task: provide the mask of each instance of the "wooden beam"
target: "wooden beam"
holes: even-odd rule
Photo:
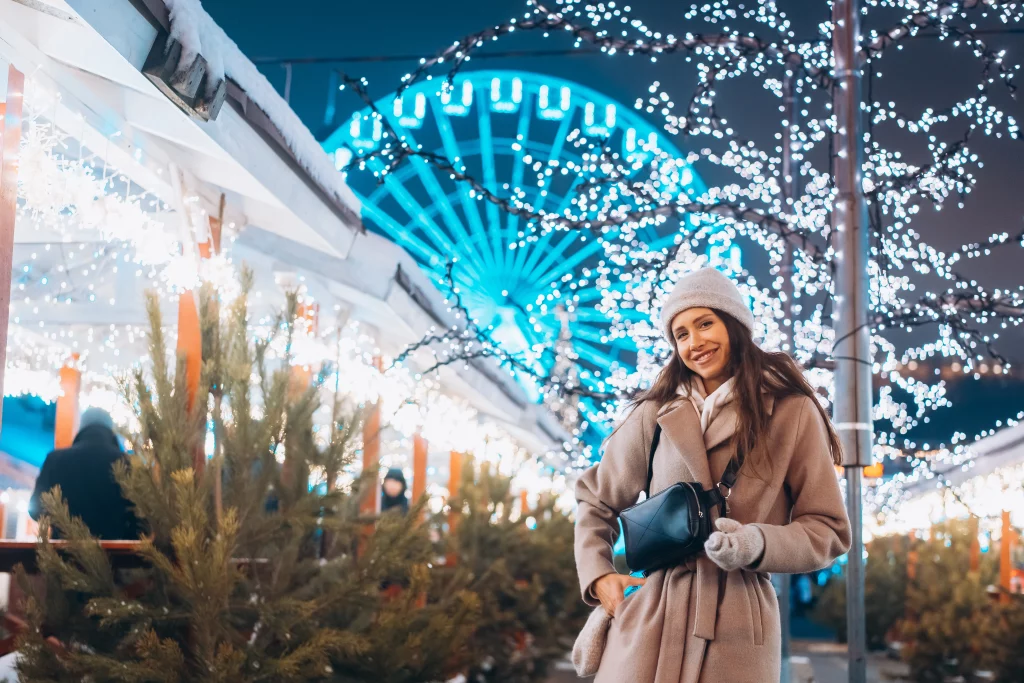
[[[374,403],[363,425],[363,472],[379,469],[380,447],[381,415],[380,400]],[[364,493],[359,512],[366,515],[376,515],[378,510],[379,487],[375,479]],[[375,356],[373,362],[378,371],[382,371],[382,360],[381,356]]]
[[[183,355],[185,359],[187,398],[187,406],[190,411],[195,407],[198,396],[202,365],[202,345],[200,324],[195,293],[191,290],[184,290],[179,296],[178,308],[177,339],[176,348],[178,355]],[[193,455],[193,465],[197,474],[202,472],[205,466],[205,454],[201,448]]]
[[[449,492],[448,537],[454,539],[458,528],[460,513],[452,504],[459,494],[463,468],[463,453],[456,450],[450,450],[449,483],[448,488]],[[449,552],[445,563],[452,567],[458,559],[454,552]]]
[[[79,354],[75,353],[72,357],[59,371],[61,395],[57,398],[54,437],[54,449],[62,449],[71,446],[78,428],[79,420],[79,401],[82,373],[78,366]]]
[[[2,388],[6,357],[10,311],[10,297],[12,266],[17,205],[17,184],[22,124],[22,112],[24,88],[24,74],[10,64],[7,76],[7,85],[0,124],[0,217],[0,388]],[[0,424],[2,424],[2,402],[0,402]]]
[[[413,436],[413,463],[412,502],[415,504],[422,496],[426,492],[428,459],[429,455],[429,445],[426,439],[418,432]]]

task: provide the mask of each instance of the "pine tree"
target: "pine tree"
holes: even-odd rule
[[[455,567],[446,569],[451,582],[466,582],[481,601],[481,622],[469,641],[469,648],[479,655],[466,670],[467,680],[491,683],[515,683],[542,680],[552,662],[566,654],[589,613],[579,597],[577,576],[572,549],[574,528],[572,521],[554,507],[554,500],[544,499],[539,507],[528,514],[537,524],[531,530],[523,518],[511,519],[514,498],[509,477],[491,472],[486,462],[476,471],[471,461],[464,465],[459,493],[450,503],[459,518],[455,533],[444,536],[441,550],[455,559]],[[435,521],[444,530],[442,518]]]
[[[904,536],[876,537],[866,545],[867,557],[865,568],[865,627],[868,647],[872,649],[883,649],[892,630],[904,616],[907,584],[907,553],[908,539]],[[846,603],[846,586],[845,577],[839,577],[829,581],[811,615],[812,620],[836,632],[839,642],[846,642],[847,636]]]
[[[201,390],[193,403],[188,400],[183,358],[170,368],[158,302],[150,297],[150,364],[125,383],[142,429],[128,437],[133,453],[116,477],[147,528],[138,554],[146,564],[143,569],[117,570],[80,520],[71,517],[57,490],[45,496],[38,559],[45,591],[20,576],[28,592],[28,630],[21,637],[21,681],[113,682],[404,681],[442,679],[462,652],[477,609],[474,596],[455,587],[421,602],[419,596],[432,590],[426,569],[433,556],[426,526],[414,517],[384,516],[375,527],[358,513],[361,492],[378,483],[376,471],[365,472],[350,489],[335,487],[338,473],[351,462],[359,445],[360,410],[343,396],[334,395],[326,434],[314,426],[324,372],[307,388],[295,382],[290,366],[298,306],[294,294],[266,336],[253,341],[245,295],[223,315],[211,292],[205,291],[201,303],[204,362]],[[202,452],[208,419],[215,434],[214,456],[200,472],[193,469],[194,455]],[[408,583],[408,590],[396,599],[384,596],[379,587],[388,580]],[[46,541],[51,525],[60,529],[69,547],[59,553]],[[51,635],[63,644],[59,651],[45,641]]]
[[[995,682],[1000,683],[1017,683],[1024,680],[1024,595],[1013,595],[1009,604],[999,607],[995,614],[996,628],[992,644],[992,666],[996,675]]]
[[[997,563],[990,555],[983,558],[978,572],[971,572],[969,564],[971,539],[966,522],[949,522],[933,528],[928,540],[919,543],[915,548],[917,558],[914,579],[909,582],[907,593],[907,617],[901,628],[906,645],[904,656],[910,666],[912,679],[921,682],[944,681],[951,677],[961,676],[970,681],[976,671],[991,667],[995,662],[993,643],[999,634],[997,607],[985,588],[996,581]]]

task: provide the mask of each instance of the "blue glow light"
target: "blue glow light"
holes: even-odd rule
[[[401,244],[444,291],[444,269],[451,257],[459,257],[454,276],[470,313],[484,326],[494,325],[493,337],[506,349],[531,357],[540,370],[548,370],[552,355],[539,352],[551,348],[560,331],[559,306],[569,311],[573,347],[590,379],[635,369],[636,349],[632,339],[608,336],[609,320],[597,307],[603,294],[625,289],[625,283],[613,282],[600,291],[590,270],[605,256],[601,242],[576,232],[555,231],[528,236],[519,218],[475,197],[467,184],[455,182],[415,156],[378,181],[371,173],[350,173],[347,182],[362,202],[364,223]],[[574,130],[605,139],[639,167],[658,150],[680,160],[685,155],[636,112],[592,89],[554,77],[515,71],[460,72],[449,89],[425,80],[406,90],[399,102],[391,95],[375,102],[379,111],[410,146],[440,154],[463,165],[467,172],[499,196],[518,188],[534,210],[560,214],[574,210],[574,164],[583,164],[582,151],[569,137]],[[371,127],[368,107],[328,137],[323,146],[339,162],[350,159],[338,150],[362,154],[381,145],[380,121]],[[683,162],[669,191],[688,197],[701,195],[707,189],[694,171]],[[676,227],[669,224],[664,235],[648,231],[653,244],[674,239]],[[377,174],[385,167],[381,159],[370,159],[366,167]],[[538,394],[527,377],[518,377],[535,399]]]

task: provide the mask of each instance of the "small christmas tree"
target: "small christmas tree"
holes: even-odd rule
[[[906,643],[905,658],[911,669],[911,678],[918,681],[944,681],[961,675],[970,681],[977,670],[989,668],[994,662],[993,642],[998,636],[997,607],[985,589],[996,579],[997,567],[994,559],[984,556],[977,572],[970,571],[971,532],[967,523],[956,521],[933,527],[928,540],[917,543],[914,576],[907,588],[907,617],[901,628],[901,634]]]
[[[516,683],[543,680],[551,662],[566,655],[589,613],[580,597],[572,548],[574,529],[571,519],[555,509],[553,500],[543,500],[538,508],[528,513],[533,528],[527,526],[527,514],[512,520],[514,501],[510,478],[492,472],[485,462],[476,473],[471,461],[464,466],[458,495],[450,502],[459,519],[455,533],[443,537],[441,550],[454,559],[455,565],[446,569],[450,582],[467,584],[481,600],[481,622],[469,641],[469,648],[478,655],[466,670],[467,680],[491,683]],[[435,522],[444,529],[441,517]]]
[[[1017,594],[1012,596],[1008,604],[999,607],[994,614],[997,628],[992,644],[992,665],[996,678],[996,683],[1017,683],[1024,680],[1024,596]]]
[[[334,486],[340,472],[351,462],[358,446],[359,411],[342,396],[335,396],[326,433],[314,426],[323,373],[308,388],[296,381],[290,365],[298,309],[294,294],[268,336],[252,341],[245,295],[224,314],[208,290],[201,300],[204,364],[199,393],[190,397],[183,357],[171,372],[157,299],[149,299],[151,365],[126,384],[141,429],[129,437],[133,453],[116,476],[147,530],[137,554],[145,561],[143,569],[117,570],[83,524],[70,515],[57,490],[42,497],[48,516],[41,522],[38,561],[46,590],[34,589],[27,579],[29,628],[19,640],[21,681],[115,682],[404,681],[441,679],[463,648],[476,607],[473,595],[454,589],[424,600],[420,596],[432,588],[425,569],[433,555],[426,527],[414,517],[385,516],[372,531],[358,511],[361,492],[377,485],[377,472],[366,472],[348,490]],[[407,582],[409,591],[395,599],[383,596],[379,587],[387,580]],[[212,424],[215,445],[212,460],[201,466],[208,419]],[[46,541],[52,524],[60,529],[69,546],[60,553]],[[45,640],[52,635],[62,645],[57,649]]]
[[[884,649],[887,637],[905,614],[905,606],[907,579],[907,551],[908,539],[903,536],[874,538],[865,546],[868,554],[865,566],[865,627],[868,647],[872,649]],[[834,631],[839,642],[847,642],[846,597],[846,583],[844,577],[838,577],[829,581],[810,616],[814,621]]]

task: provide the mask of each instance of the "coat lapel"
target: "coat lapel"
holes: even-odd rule
[[[717,416],[712,420],[704,437],[706,451],[710,452],[726,441],[735,434],[738,422],[738,413],[735,399],[725,406]],[[775,401],[773,397],[765,394],[764,399],[766,410],[769,416],[773,413]]]
[[[688,400],[682,400],[674,407],[658,417],[658,422],[661,426],[665,436],[679,454],[694,480],[700,483],[707,489],[712,485],[710,470],[699,419],[693,406]]]
[[[732,437],[735,433],[738,420],[734,402],[731,402],[723,407],[718,414],[714,416],[709,425],[707,431],[704,435],[705,447],[707,451],[712,451],[718,446]]]

